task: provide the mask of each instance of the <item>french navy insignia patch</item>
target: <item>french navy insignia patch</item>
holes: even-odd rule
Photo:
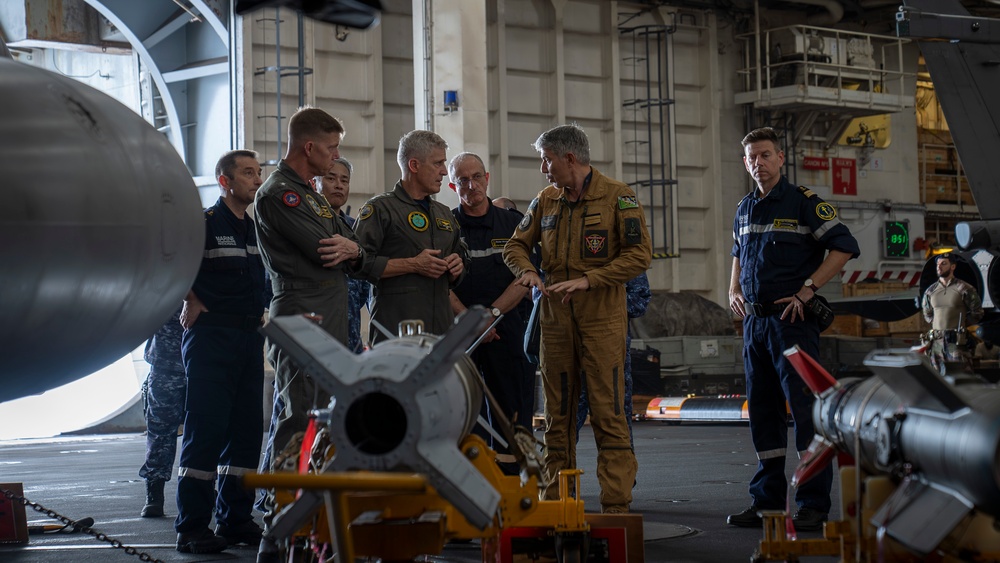
[[[818,217],[825,221],[829,221],[837,217],[837,213],[835,208],[830,204],[826,202],[821,202],[816,207],[816,213]]]
[[[373,212],[373,208],[370,204],[366,204],[360,209],[359,213],[358,220],[364,220],[371,216]]]
[[[444,231],[453,232],[453,229],[450,221],[444,220],[446,219],[437,218],[436,221],[437,228]]]

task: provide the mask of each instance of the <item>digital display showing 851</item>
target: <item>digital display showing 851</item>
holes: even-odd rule
[[[883,228],[884,236],[884,256],[887,258],[908,258],[910,254],[909,226],[907,221],[886,221]]]

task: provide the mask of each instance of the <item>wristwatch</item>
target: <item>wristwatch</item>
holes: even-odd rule
[[[804,282],[804,286],[810,288],[814,293],[818,292],[820,288],[816,286],[812,278],[807,278]]]
[[[491,307],[489,310],[493,316],[494,318],[498,318],[501,314],[501,311],[496,307]]]

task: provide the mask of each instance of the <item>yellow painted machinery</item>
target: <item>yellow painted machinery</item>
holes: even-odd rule
[[[303,561],[345,561],[364,556],[385,561],[409,561],[418,556],[440,553],[447,541],[481,539],[484,562],[513,562],[517,544],[528,549],[518,561],[585,562],[595,531],[585,517],[578,470],[563,471],[559,477],[560,501],[539,501],[540,460],[539,445],[529,430],[504,424],[501,431],[521,469],[519,477],[502,474],[494,453],[480,437],[470,434],[484,392],[478,372],[466,354],[467,347],[488,327],[493,316],[481,308],[473,308],[457,320],[455,326],[441,337],[420,333],[419,327],[403,326],[399,337],[356,356],[303,316],[275,318],[262,330],[334,397],[327,408],[316,411],[315,438],[309,437],[301,461],[298,445],[292,444],[276,462],[292,471],[244,476],[248,487],[275,489],[280,510],[270,527],[269,536],[289,551],[299,551]],[[624,531],[618,535],[599,533],[596,541],[606,562],[642,561],[641,540],[629,559]],[[641,517],[629,514],[630,529],[641,534]],[[546,541],[520,541],[529,535]]]

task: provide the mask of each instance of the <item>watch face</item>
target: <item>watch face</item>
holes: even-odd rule
[[[499,317],[501,313],[499,309],[494,307],[490,309],[491,312],[494,317]]]
[[[814,285],[814,283],[812,279],[810,278],[808,279],[806,279],[804,283],[805,286],[810,286]]]

